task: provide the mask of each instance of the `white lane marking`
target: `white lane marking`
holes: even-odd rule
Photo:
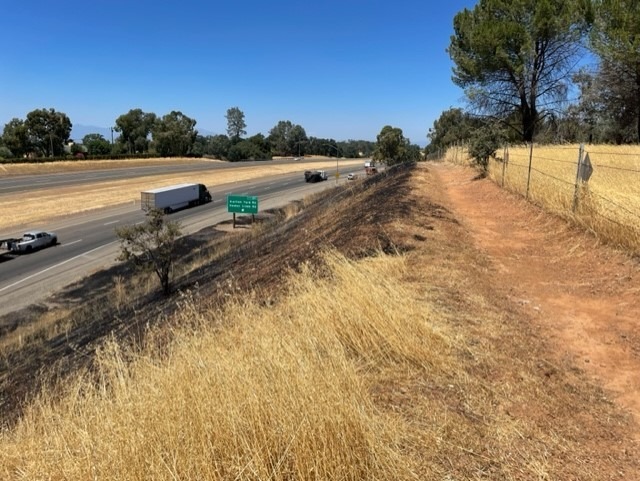
[[[14,287],[28,280],[38,276],[50,270],[54,269],[74,260],[94,252],[110,245],[118,242],[119,241],[114,241],[107,244],[98,247],[73,257],[54,265],[42,270],[4,287],[0,289],[0,293],[12,287]]]
[[[75,244],[83,241],[83,239],[79,239],[79,240],[74,241],[63,244],[63,246],[67,246]]]
[[[119,220],[115,220],[115,221],[108,222],[103,224],[105,226],[111,225],[119,222]]]

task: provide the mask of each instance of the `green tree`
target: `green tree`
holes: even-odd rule
[[[280,121],[270,130],[268,138],[270,144],[275,155],[290,155],[297,154],[299,146],[302,153],[302,144],[307,142],[308,138],[303,127],[288,121]]]
[[[232,107],[227,110],[225,117],[227,120],[227,133],[232,142],[238,142],[242,136],[246,135],[246,130],[245,132],[246,124],[244,119],[245,115],[238,107]]]
[[[83,137],[82,143],[87,150],[88,155],[107,155],[111,153],[111,149],[112,147],[108,140],[105,139],[101,134],[95,133],[90,133]]]
[[[474,130],[479,127],[480,121],[468,113],[459,108],[452,108],[443,112],[433,125],[429,130],[427,137],[430,142],[427,148],[427,153],[435,152],[439,150],[443,150],[459,142],[467,142],[472,136]]]
[[[375,143],[373,142],[361,140],[349,140],[345,141],[337,142],[337,146],[339,150],[345,157],[350,158],[368,157],[372,154],[375,147]]]
[[[306,133],[303,127],[299,125],[294,125],[289,132],[289,135],[287,141],[287,154],[300,156],[305,154],[305,147],[308,140]]]
[[[207,147],[208,137],[197,134],[195,138],[193,145],[191,149],[191,153],[195,156],[200,157],[207,154]]]
[[[116,120],[116,125],[114,130],[120,134],[117,139],[117,143],[124,145],[127,153],[146,152],[149,150],[149,135],[157,118],[155,113],[146,113],[139,109],[132,109],[126,114],[119,116]]]
[[[229,161],[233,162],[245,160],[261,160],[270,158],[270,154],[262,150],[259,144],[247,139],[248,140],[242,140],[230,148],[227,157]]]
[[[596,14],[590,42],[593,49],[600,58],[599,68],[595,75],[596,90],[601,96],[601,114],[610,120],[616,132],[620,134],[616,140],[617,142],[640,141],[640,3],[635,0],[595,0]],[[623,133],[632,131],[630,136]]]
[[[28,132],[29,144],[32,147],[39,153],[46,156],[61,156],[65,154],[64,147],[65,143],[69,140],[72,127],[71,122],[67,115],[61,112],[57,112],[52,108],[48,109],[39,109],[29,112],[25,121],[25,126]]]
[[[195,130],[196,120],[192,119],[178,111],[173,111],[154,122],[152,129],[153,139],[155,148],[159,155],[166,157],[175,156],[184,156],[190,153],[197,136],[197,131]]]
[[[225,135],[220,134],[212,136],[208,139],[207,145],[206,154],[213,156],[218,159],[226,159],[230,148],[231,148],[231,143],[230,139]]]
[[[69,148],[71,154],[77,159],[83,159],[86,157],[87,151],[86,147],[84,145],[76,143],[72,143]]]
[[[538,121],[552,111],[559,108],[566,96],[570,82],[570,73],[581,53],[581,43],[587,22],[592,17],[587,2],[580,0],[480,0],[472,10],[464,9],[454,17],[454,34],[451,38],[448,52],[455,65],[453,71],[453,81],[465,90],[466,95],[472,106],[479,112],[508,123],[510,127],[516,129],[523,140],[532,141]],[[519,121],[515,125],[507,120],[511,118]]]
[[[376,149],[373,155],[374,159],[385,162],[389,165],[393,165],[408,160],[407,150],[409,146],[409,140],[404,137],[401,129],[387,125],[383,127],[381,131],[377,136],[377,140]]]
[[[573,75],[573,82],[578,88],[578,101],[571,105],[556,119],[550,119],[557,125],[552,125],[547,129],[554,133],[555,137],[546,139],[542,135],[537,136],[540,141],[565,142],[576,143],[580,142],[599,143],[620,143],[626,141],[630,141],[637,136],[635,117],[634,100],[626,98],[618,90],[618,86],[624,82],[623,77],[615,75],[603,62],[595,71],[589,68],[583,68]]]
[[[4,159],[8,159],[14,157],[14,155],[11,151],[10,149],[3,145],[0,145],[0,158]]]
[[[279,121],[269,132],[268,138],[275,155],[287,155],[288,145],[288,137],[293,126],[292,122],[287,120],[288,121]]]
[[[154,272],[159,279],[163,294],[168,295],[171,291],[171,278],[177,250],[177,241],[181,234],[181,228],[179,223],[174,221],[168,221],[162,210],[154,209],[148,211],[146,221],[140,224],[117,227],[116,234],[120,242],[120,254],[118,259],[124,261],[131,261],[136,267],[148,272]]]
[[[31,146],[30,148],[28,131],[24,121],[18,118],[14,118],[4,126],[2,139],[4,144],[12,153],[16,157],[22,157],[31,151]]]
[[[259,133],[247,139],[249,141],[256,145],[263,152],[265,156],[261,158],[270,158],[270,144],[267,138],[263,134]]]

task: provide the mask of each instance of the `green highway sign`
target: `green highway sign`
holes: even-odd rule
[[[258,196],[227,195],[227,204],[228,212],[233,213],[239,213],[258,214]]]

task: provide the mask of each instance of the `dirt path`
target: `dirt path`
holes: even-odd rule
[[[455,215],[470,231],[477,247],[487,254],[494,269],[497,292],[506,294],[510,300],[531,308],[541,328],[547,331],[549,340],[559,358],[568,357],[612,393],[613,397],[640,422],[640,263],[610,248],[600,245],[594,237],[568,225],[560,219],[547,215],[521,198],[502,190],[489,180],[475,180],[477,173],[471,169],[438,163],[432,169],[442,183]]]

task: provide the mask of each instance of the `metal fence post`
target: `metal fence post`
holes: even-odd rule
[[[528,175],[527,182],[526,195],[526,199],[529,199],[530,184],[532,167],[533,147],[533,139],[530,144],[530,153],[529,158]]]
[[[502,186],[504,189],[505,181],[505,177],[506,167],[508,162],[509,154],[508,145],[505,145],[504,149],[503,158],[502,179]]]
[[[576,175],[575,183],[574,196],[572,210],[575,213],[577,210],[579,202],[580,176],[581,167],[583,159],[584,148],[584,144],[580,144],[578,160]]]

